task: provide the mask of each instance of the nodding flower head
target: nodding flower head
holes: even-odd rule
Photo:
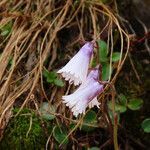
[[[74,92],[75,93],[65,96],[62,97],[62,98],[66,104],[66,106],[68,106],[71,110],[73,113],[73,115],[77,117],[78,115],[84,113],[85,115],[85,111],[88,105],[90,106],[88,107],[93,107],[93,105],[100,105],[96,102],[98,102],[96,98],[100,92],[101,93],[103,90],[103,85],[102,85],[97,81],[92,80],[94,81],[89,85],[86,87]],[[89,104],[91,101],[95,101],[94,102],[89,105]]]
[[[97,65],[96,68],[95,68],[90,71],[86,80],[87,80],[87,81],[89,85],[91,81],[94,80],[98,80],[99,78],[100,73],[99,70],[99,65]],[[100,103],[98,101],[96,96],[91,102],[90,100],[89,107],[90,108],[91,108],[95,106],[97,106],[99,108]]]
[[[87,42],[79,51],[63,68],[58,71],[58,73],[61,73],[64,78],[70,82],[68,83],[74,83],[74,85],[78,85],[82,83],[86,80],[89,64],[94,48],[94,43],[90,42]]]
[[[92,82],[94,81],[92,80],[96,80],[97,81],[99,77],[99,71],[97,67],[91,70],[90,71],[85,81],[85,82],[82,83],[76,91],[81,89],[87,86]]]
[[[98,74],[99,75],[96,69],[93,69],[89,74],[85,82],[81,84],[77,90],[72,94],[65,96],[62,97],[62,98],[66,104],[71,110],[73,113],[73,115],[77,117],[80,114],[85,113],[86,108],[89,106],[90,108],[95,106],[99,107],[99,102],[97,101],[97,97],[103,90],[103,85],[101,85],[98,81],[94,79],[96,76],[95,77],[96,73],[98,78]],[[93,78],[92,76],[93,73]]]

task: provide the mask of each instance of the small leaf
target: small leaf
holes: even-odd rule
[[[55,79],[57,76],[56,72],[50,72],[46,69],[44,69],[43,74],[44,77],[49,77],[47,78]]]
[[[143,103],[143,100],[138,98],[136,99],[130,99],[130,100],[127,105],[129,109],[134,110],[139,110],[141,107]]]
[[[123,113],[127,110],[126,106],[117,104],[115,106],[115,110],[121,113]]]
[[[102,66],[102,80],[104,81],[108,80],[110,75],[111,75],[110,72],[110,64],[108,63],[103,63]]]
[[[89,150],[100,150],[100,148],[96,147],[93,147],[89,148]]]
[[[63,81],[60,79],[55,79],[54,82],[54,84],[60,87],[63,87],[64,85]]]
[[[43,74],[43,76],[47,79],[45,80],[49,83],[53,83],[54,81],[57,77],[57,76],[56,72],[51,71],[50,73],[47,69],[44,69]]]
[[[145,119],[142,123],[142,127],[144,131],[144,132],[149,133],[150,133],[150,118]]]
[[[10,32],[11,31],[5,30],[2,32],[1,31],[1,36],[7,36]]]
[[[114,52],[112,55],[112,61],[115,62],[119,60],[121,55],[120,52]]]
[[[127,110],[126,106],[119,104],[116,103],[115,106],[115,110],[116,112],[123,113]],[[112,111],[112,103],[113,102],[109,101],[108,106],[111,111]]]
[[[57,77],[57,73],[52,71],[50,73],[49,71],[48,77],[52,79],[55,79]]]
[[[108,53],[107,50],[107,43],[104,41],[100,40],[98,41],[99,51],[99,58],[100,62],[107,62],[108,61],[107,54]]]
[[[57,126],[55,128],[53,133],[53,135],[55,139],[60,144],[63,142],[63,144],[67,144],[68,143],[67,133],[66,130],[63,128],[63,129],[61,128],[61,129]],[[64,142],[63,141],[64,141]]]
[[[121,104],[125,106],[127,105],[127,99],[125,95],[121,94],[118,95],[120,96],[118,96]]]
[[[47,102],[43,102],[39,110],[43,119],[49,120],[53,120],[55,117],[56,116],[52,114],[55,113],[56,109],[53,105],[49,105],[49,103]]]
[[[96,113],[95,112],[91,110],[92,111],[88,111],[83,120],[83,124],[81,130],[88,131],[86,132],[91,131],[92,131],[96,128],[93,126],[97,126]]]
[[[54,79],[52,78],[47,77],[46,80],[48,83],[53,83],[54,81]]]
[[[12,21],[9,22],[5,25],[1,27],[0,26],[1,36],[6,36],[10,34],[12,29],[12,25],[13,25]]]
[[[49,71],[46,69],[44,69],[43,74],[44,77],[48,77]]]

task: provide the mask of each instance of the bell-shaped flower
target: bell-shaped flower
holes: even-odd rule
[[[99,65],[97,65],[97,67],[91,70],[87,77],[86,82],[82,83],[78,89],[76,91],[80,90],[85,87],[89,85],[92,81],[93,83],[93,80],[98,80],[99,78]],[[88,108],[91,108],[95,106],[97,106],[99,108],[100,103],[98,101],[96,96],[94,99],[90,101],[88,106],[90,107]]]
[[[103,90],[103,85],[101,84],[97,81],[98,77],[99,74],[97,69],[95,69],[90,72],[85,82],[79,86],[79,88],[72,94],[65,96],[62,97],[62,98],[68,107],[72,110],[73,114],[73,115],[77,117],[80,114],[85,113],[86,108],[89,106],[90,108],[96,105],[97,106],[99,107],[99,102],[97,101],[97,97]]]
[[[57,73],[61,73],[64,78],[70,82],[68,83],[74,83],[74,85],[78,85],[84,82],[86,79],[88,71],[89,63],[91,59],[91,57],[93,53],[94,47],[94,43],[92,42],[87,42],[79,51],[64,67],[57,72]]]

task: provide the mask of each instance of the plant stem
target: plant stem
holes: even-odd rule
[[[109,85],[111,89],[112,101],[112,110],[114,119],[113,123],[114,122],[113,132],[113,136],[114,148],[115,150],[119,150],[118,143],[117,135],[118,125],[118,117],[115,111],[115,95],[116,93],[115,88],[110,82],[104,81],[101,82],[100,80],[99,83],[104,85],[108,84]]]
[[[115,112],[114,119],[114,123],[113,134],[114,148],[115,150],[119,150],[118,145],[117,133],[118,127],[117,125],[118,121],[118,117],[116,113]]]

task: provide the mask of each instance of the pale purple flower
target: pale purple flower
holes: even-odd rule
[[[76,91],[80,90],[85,87],[89,85],[90,84],[92,84],[90,83],[94,81],[92,80],[98,80],[99,78],[99,66],[98,64],[96,68],[91,70],[87,77],[86,82],[82,83],[78,89]],[[90,101],[88,106],[90,107],[88,108],[91,108],[95,106],[97,106],[99,108],[100,103],[98,101],[96,96],[94,99]]]
[[[68,83],[74,83],[74,85],[78,85],[82,83],[86,80],[89,64],[91,57],[93,53],[94,47],[94,43],[92,42],[87,42],[79,51],[63,68],[58,71],[58,73],[61,73],[64,78],[70,82]]]
[[[96,105],[98,108],[99,106],[99,102],[97,101],[97,97],[103,90],[103,85],[101,84],[97,81],[99,73],[98,74],[98,69],[95,69],[90,72],[85,82],[81,84],[77,90],[72,94],[65,96],[62,97],[62,98],[68,107],[72,110],[73,114],[73,115],[77,117],[80,114],[85,113],[86,108],[89,106],[90,108]]]

